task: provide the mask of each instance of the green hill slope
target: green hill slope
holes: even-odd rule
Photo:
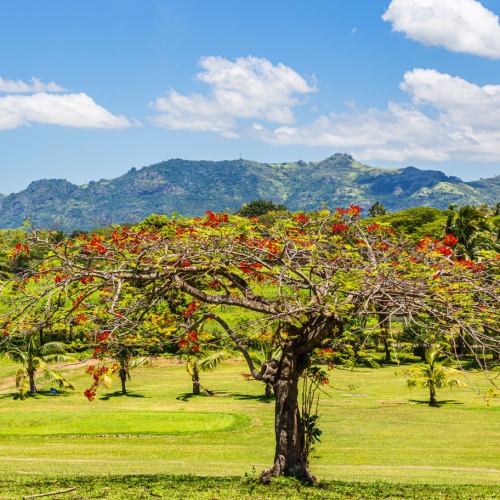
[[[291,210],[310,210],[319,208],[323,202],[332,207],[356,203],[367,209],[378,200],[390,211],[419,206],[446,208],[450,202],[458,205],[487,203],[491,205],[500,201],[500,178],[490,179],[467,183],[438,171],[425,171],[412,167],[389,170],[362,165],[346,154],[336,154],[319,162],[295,162],[276,164],[261,163],[244,160],[222,161],[194,161],[174,159],[139,169],[134,168],[121,177],[77,186],[65,180],[40,180],[31,183],[26,190],[0,198],[0,228],[19,227],[27,216],[39,227],[56,227],[63,230],[86,229],[111,223],[135,222],[152,213],[169,213],[176,211],[184,215],[200,215],[209,209],[213,211],[237,210],[243,203],[261,198],[284,204]]]

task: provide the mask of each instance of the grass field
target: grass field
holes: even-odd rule
[[[183,494],[181,498],[244,498],[245,493],[234,490],[241,487],[253,498],[266,497],[257,486],[241,485],[241,478],[269,467],[274,459],[273,402],[264,398],[262,384],[244,380],[240,373],[247,370],[241,361],[227,362],[214,372],[203,374],[202,384],[218,393],[218,397],[190,396],[191,383],[183,365],[163,362],[153,367],[143,367],[133,373],[129,397],[118,395],[118,385],[101,391],[93,402],[86,401],[81,392],[91,383],[82,366],[69,368],[67,376],[77,385],[77,392],[50,395],[45,384],[40,394],[25,401],[13,400],[15,366],[3,361],[0,365],[0,453],[3,475],[0,498],[19,498],[20,494],[55,490],[72,482],[80,484],[80,498],[86,483],[109,489],[111,482],[119,487],[140,487],[136,475],[154,475],[140,483],[157,487],[158,495],[175,479],[166,476],[226,476],[219,479],[210,479],[219,493],[209,496]],[[469,388],[438,392],[439,408],[430,408],[426,403],[426,390],[409,391],[398,368],[389,366],[378,369],[335,370],[331,372],[332,387],[322,399],[320,427],[324,435],[311,456],[311,471],[323,480],[323,490],[305,490],[296,497],[290,496],[296,486],[272,486],[288,492],[287,498],[359,498],[345,493],[357,482],[372,483],[360,498],[379,498],[376,492],[386,487],[386,498],[433,498],[448,488],[451,498],[496,498],[495,491],[500,489],[500,400],[492,400],[489,406]],[[155,495],[130,491],[112,496],[104,489],[101,498],[151,498]],[[484,387],[481,375],[472,373],[472,378]],[[182,493],[181,479],[176,492]],[[64,498],[78,498],[68,493]],[[351,482],[349,486],[335,481]],[[128,479],[115,479],[129,474]],[[99,477],[107,476],[105,484]]]

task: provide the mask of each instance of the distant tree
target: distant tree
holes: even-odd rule
[[[33,394],[37,392],[35,381],[36,372],[41,369],[44,373],[44,377],[55,383],[61,388],[65,388],[74,389],[74,385],[58,373],[48,368],[46,364],[50,362],[67,361],[75,361],[72,357],[67,354],[67,347],[64,343],[52,342],[38,346],[33,335],[30,335],[24,339],[26,343],[21,346],[7,346],[2,349],[5,357],[24,366],[18,370],[16,376],[16,385],[19,390],[21,399],[24,399],[28,391]]]
[[[247,204],[243,204],[241,208],[235,214],[247,218],[264,215],[269,212],[276,211],[286,211],[287,207],[283,204],[275,204],[274,202],[261,199],[252,201]]]
[[[382,216],[387,214],[388,213],[385,207],[378,201],[376,201],[370,208],[368,211],[370,217]]]
[[[200,395],[200,390],[204,391],[206,395],[211,396],[215,394],[201,385],[200,378],[201,372],[212,371],[216,368],[227,355],[225,351],[217,351],[219,352],[192,353],[187,359],[186,367],[188,372],[192,379],[193,388],[192,389],[193,395]]]
[[[437,389],[457,387],[468,387],[468,385],[460,379],[461,372],[455,368],[446,366],[449,361],[447,357],[440,352],[440,346],[434,346],[426,350],[425,355],[425,364],[422,366],[416,366],[405,369],[404,372],[407,377],[407,384],[410,389],[420,385],[421,386],[429,389],[429,406],[437,406],[436,393]]]

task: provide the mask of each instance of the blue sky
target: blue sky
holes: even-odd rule
[[[239,2],[227,0],[18,0],[0,4],[0,192],[5,194],[26,188],[31,181],[43,178],[65,178],[77,184],[121,175],[128,170],[172,158],[216,160],[242,158],[268,162],[317,161],[338,152],[346,152],[368,165],[393,168],[410,165],[441,170],[468,180],[500,174],[500,7],[498,0],[286,0]]]

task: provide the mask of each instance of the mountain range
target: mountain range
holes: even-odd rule
[[[259,198],[286,205],[289,210],[312,210],[320,208],[323,202],[330,207],[346,206],[352,203],[359,204],[365,211],[378,200],[391,212],[417,206],[447,208],[451,202],[456,205],[483,204],[493,205],[500,201],[500,177],[468,182],[439,171],[423,170],[410,166],[402,169],[386,169],[370,167],[354,160],[350,155],[338,153],[319,162],[262,163],[240,159],[228,161],[194,161],[173,159],[138,169],[133,168],[122,176],[109,180],[103,179],[79,186],[62,179],[46,179],[34,181],[23,191],[0,197],[0,228],[19,228],[27,216],[37,227],[54,228],[66,231],[77,229],[87,230],[98,226],[138,222],[152,213],[178,213],[188,216],[202,215],[206,210],[219,211],[236,211],[243,204]]]

